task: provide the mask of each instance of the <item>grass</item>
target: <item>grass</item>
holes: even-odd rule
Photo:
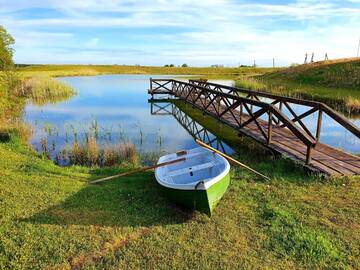
[[[248,139],[238,137],[234,131],[184,104],[178,103],[182,110],[229,145],[237,149],[236,158],[271,177],[271,182],[264,182],[248,172],[234,167],[231,172],[233,182],[211,218],[177,207],[164,199],[156,185],[153,172],[147,172],[111,181],[103,185],[89,185],[88,181],[126,171],[131,167],[94,168],[75,166],[63,168],[57,166],[44,156],[37,154],[23,143],[18,130],[9,130],[7,138],[0,141],[0,269],[180,269],[187,268],[198,269],[360,269],[360,214],[359,210],[360,177],[338,178],[324,180],[305,172],[286,157],[276,159],[265,149]],[[3,96],[5,108],[10,108],[11,96]],[[23,98],[14,98],[14,104],[19,101],[25,102]],[[96,147],[92,144],[92,152],[97,152]],[[17,112],[15,106],[10,111]]]
[[[113,166],[124,166],[124,163],[130,165],[135,166],[139,166],[139,154],[138,154],[134,144],[127,142],[122,142],[114,145],[110,145],[103,148],[100,148],[97,141],[94,137],[90,137],[86,142],[82,144],[75,140],[73,143],[73,147],[68,151],[60,153],[63,156],[58,158],[60,164],[78,165],[87,166],[112,167]]]
[[[63,82],[57,80],[45,75],[41,74],[25,79],[17,94],[25,97],[30,99],[34,103],[38,105],[43,105],[49,103],[55,103],[61,101],[66,100],[75,95],[76,95],[76,91],[69,85]]]
[[[239,87],[249,88],[255,90],[267,91],[283,95],[310,99],[324,102],[336,109],[349,114],[355,113],[356,114],[360,113],[360,60],[358,59],[342,59],[335,61],[319,62],[311,64],[298,66],[280,70],[253,77],[243,76],[239,77],[236,83]]]
[[[312,175],[308,175],[285,158],[274,161],[260,149],[250,144],[254,151],[241,151],[237,158],[273,177],[271,182],[258,181],[248,172],[237,169],[232,169],[232,184],[211,219],[204,215],[179,208],[164,199],[156,186],[153,173],[148,172],[119,179],[103,185],[88,185],[87,181],[128,170],[125,168],[108,168],[98,169],[76,166],[65,168],[58,167],[23,144],[17,136],[12,134],[10,141],[0,144],[0,196],[1,200],[0,217],[0,269],[130,269],[153,268],[158,269],[181,268],[203,269],[214,268],[241,268],[310,269],[321,268],[342,269],[359,268],[360,244],[359,226],[360,219],[358,195],[360,191],[360,178],[333,179],[325,182]],[[191,114],[213,129],[221,129],[224,137],[241,145],[242,139],[225,127],[194,111]]]
[[[360,85],[360,58],[351,58],[349,59],[339,59],[331,61],[327,61],[317,62],[305,65],[301,65],[285,69],[279,70],[267,75],[270,79],[272,77],[289,79],[297,82],[301,84],[308,84],[329,87],[355,89],[359,89]]]
[[[46,74],[51,77],[70,76],[88,76],[108,74],[155,74],[162,75],[160,74],[169,75],[206,75],[206,77],[210,77],[233,78],[242,74],[262,74],[269,71],[275,70],[271,68],[235,67],[237,68],[221,67],[216,68],[214,67],[164,67],[142,66],[111,65],[30,65],[28,66],[20,67],[19,70],[25,76],[32,76],[38,74]]]
[[[4,138],[7,138],[9,133],[14,132],[20,133],[20,136],[26,141],[30,137],[32,132],[29,126],[23,123],[22,119],[26,102],[29,100],[38,105],[43,105],[47,103],[54,103],[65,100],[76,94],[75,90],[66,84],[44,75],[38,75],[24,79],[18,72],[12,71],[4,71],[0,73],[0,141],[4,140]]]

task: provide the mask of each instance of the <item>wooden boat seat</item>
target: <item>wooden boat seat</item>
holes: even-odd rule
[[[189,174],[190,172],[194,172],[200,170],[213,167],[215,166],[214,162],[209,162],[205,163],[197,165],[190,167],[185,168],[173,171],[169,173],[168,174],[168,175],[170,178],[175,176]]]

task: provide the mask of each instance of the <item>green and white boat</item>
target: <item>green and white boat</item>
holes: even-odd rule
[[[157,181],[163,189],[165,195],[171,200],[185,207],[203,212],[211,216],[214,209],[228,188],[230,181],[230,166],[227,160],[221,156],[205,148],[199,147],[193,149],[167,155],[160,157],[158,164],[175,160],[181,158],[186,158],[183,161],[160,167],[155,170],[155,176]]]

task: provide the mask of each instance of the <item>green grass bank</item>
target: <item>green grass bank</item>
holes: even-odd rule
[[[249,77],[245,76],[240,77],[237,82],[237,86],[249,88],[254,90],[269,91],[278,94],[322,101],[339,110],[349,114],[353,113],[360,114],[360,58],[353,59],[340,59],[331,61],[319,62],[282,69],[256,76]]]
[[[27,65],[29,66],[22,65],[17,69],[26,76],[32,76],[35,74],[46,74],[52,77],[69,76],[87,76],[111,74],[134,74],[175,75],[200,75],[217,78],[217,77],[224,78],[234,78],[237,76],[244,74],[261,74],[275,70],[271,68],[238,67],[234,68],[226,67],[170,67],[148,66],[138,66],[116,65]]]
[[[308,174],[285,157],[277,159],[253,142],[239,137],[232,130],[186,105],[178,103],[181,109],[239,151],[235,158],[272,177],[272,182],[263,182],[248,172],[232,167],[232,184],[212,217],[182,209],[164,199],[158,189],[152,172],[129,176],[100,185],[88,185],[89,181],[129,170],[131,166],[104,168],[73,166],[64,168],[57,166],[44,156],[39,155],[26,144],[23,133],[18,127],[7,131],[8,137],[0,137],[0,269],[182,269],[186,268],[197,269],[255,269],[360,269],[360,214],[359,210],[360,178],[356,177],[326,180]],[[4,104],[13,104],[9,112],[20,115],[27,98],[4,94],[2,98]]]
[[[338,269],[359,269],[360,245],[359,225],[360,221],[359,204],[360,182],[358,177],[335,179],[324,181],[312,175],[308,175],[286,158],[274,159],[263,149],[238,137],[232,130],[203,115],[184,104],[182,109],[213,132],[218,132],[227,143],[240,146],[237,158],[272,177],[272,182],[259,181],[246,171],[232,168],[232,184],[211,219],[204,215],[179,208],[165,200],[159,192],[152,172],[125,177],[102,185],[89,185],[88,181],[127,170],[131,168],[107,168],[101,169],[75,166],[66,168],[55,166],[53,162],[37,154],[22,142],[16,133],[11,134],[10,140],[0,143],[0,269],[142,269],[146,268],[161,269],[177,268],[206,269],[214,268],[311,269],[319,268]]]

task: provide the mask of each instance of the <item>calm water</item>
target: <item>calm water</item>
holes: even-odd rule
[[[50,104],[41,107],[31,104],[26,107],[25,116],[26,121],[32,125],[34,132],[31,141],[32,146],[40,152],[45,138],[54,158],[59,151],[71,147],[76,136],[80,141],[84,141],[89,133],[98,130],[98,142],[103,146],[117,143],[121,141],[129,141],[135,144],[139,152],[171,152],[195,147],[196,145],[192,136],[178,121],[171,113],[171,104],[167,107],[168,112],[161,110],[155,115],[151,115],[151,104],[147,102],[150,97],[147,93],[150,75],[107,75],[103,76],[83,77],[64,77],[58,79],[73,86],[77,90],[78,95],[67,101],[55,104]],[[216,81],[223,84],[232,85],[233,81]],[[153,75],[157,78],[169,78],[169,76]],[[232,152],[229,147],[222,143],[227,152]],[[210,140],[215,138],[214,134],[208,133]],[[216,141],[212,143],[216,147]],[[162,106],[167,104],[158,104]]]
[[[34,148],[40,151],[45,139],[54,156],[58,151],[71,146],[76,136],[82,142],[90,132],[95,132],[98,136],[98,142],[102,145],[111,145],[125,140],[134,143],[140,152],[172,152],[181,149],[187,149],[197,146],[190,132],[173,116],[174,112],[181,113],[179,109],[170,104],[157,104],[152,107],[148,101],[150,97],[147,93],[150,77],[159,78],[169,78],[169,76],[149,75],[107,75],[103,76],[83,77],[66,77],[58,79],[70,84],[78,91],[78,95],[68,101],[55,104],[51,104],[41,107],[31,104],[26,107],[25,120],[33,126],[34,132],[31,142]],[[325,116],[323,123],[321,141],[354,153],[360,153],[360,140],[355,137]],[[200,123],[194,123],[206,141],[213,141],[212,145],[231,153],[231,149],[225,144],[215,140],[216,136],[203,130]],[[316,130],[316,117],[308,117],[305,121],[310,130]],[[233,85],[233,81],[215,81],[222,84]],[[299,106],[294,110],[299,113],[306,109]],[[360,124],[360,120],[353,120],[358,127]],[[151,108],[154,112],[158,111],[156,115],[151,114]],[[158,109],[165,106],[165,109]]]

